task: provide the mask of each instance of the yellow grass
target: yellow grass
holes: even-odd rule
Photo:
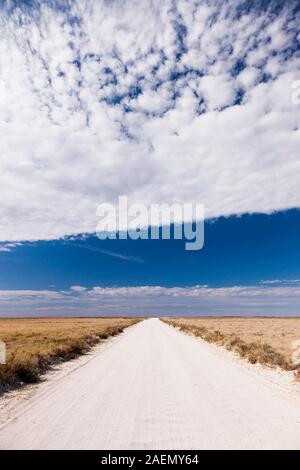
[[[196,318],[165,318],[163,320],[175,327],[177,327],[186,332],[200,337],[209,342],[213,342],[235,352],[252,363],[260,363],[274,367],[278,366],[286,370],[295,370],[296,376],[300,376],[299,367],[292,360],[293,351],[292,346],[293,342],[300,339],[300,318],[225,318],[200,317]]]
[[[126,327],[135,323],[141,319],[117,318],[77,318],[15,319],[8,319],[0,318],[0,339],[6,343],[7,355],[6,365],[0,365],[0,392],[24,383],[35,382],[39,379],[40,374],[57,361],[70,359],[86,351],[97,342],[119,333]]]

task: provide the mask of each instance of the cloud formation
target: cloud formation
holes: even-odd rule
[[[207,286],[175,287],[149,286],[117,287],[105,287],[97,286],[90,288],[76,285],[65,291],[37,290],[0,290],[0,314],[9,316],[44,315],[54,316],[63,314],[79,316],[100,315],[127,315],[131,316],[144,315],[175,315],[179,316],[198,315],[213,315],[217,316],[228,315],[268,315],[273,316],[279,315],[288,316],[299,315],[300,286],[239,286],[212,288]]]
[[[12,250],[21,244],[17,242],[11,242],[9,243],[0,243],[0,252],[9,252],[14,251]]]
[[[260,281],[260,284],[265,285],[295,285],[299,284],[300,286],[300,279],[273,279],[271,280],[264,280]]]
[[[207,217],[254,212],[268,212],[300,206],[299,171],[300,107],[291,102],[292,84],[299,76],[299,15],[292,0],[279,9],[279,2],[232,2],[179,0],[162,2],[157,0],[127,1],[31,1],[30,5],[12,0],[3,4],[0,11],[0,79],[5,85],[5,97],[0,106],[0,241],[50,239],[70,234],[96,231],[96,206],[103,202],[115,203],[120,194],[127,194],[132,202],[196,202],[205,204]]]

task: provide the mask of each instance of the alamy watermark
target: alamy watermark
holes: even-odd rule
[[[6,364],[6,346],[5,341],[4,343],[1,339],[0,342],[0,364]]]
[[[118,206],[108,203],[100,204],[97,209],[97,215],[100,219],[97,225],[96,233],[99,239],[103,240],[108,239],[129,239],[136,240],[141,239],[145,240],[150,239],[154,240],[163,239],[182,239],[186,241],[185,246],[185,250],[201,250],[204,244],[204,205],[191,203],[177,204],[151,204],[148,206],[142,203],[137,203],[129,204],[127,196],[119,196]]]

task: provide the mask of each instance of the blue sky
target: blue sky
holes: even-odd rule
[[[59,314],[63,313],[87,315],[101,314],[161,314],[268,315],[298,315],[300,294],[300,257],[299,248],[300,210],[291,210],[270,215],[255,214],[238,217],[220,218],[205,223],[205,241],[203,249],[198,251],[185,251],[184,240],[99,240],[96,236],[73,237],[62,240],[26,243],[16,246],[5,246],[8,251],[1,252],[0,286],[2,297],[1,314]]]
[[[203,249],[198,251],[185,251],[185,240],[99,240],[95,235],[53,241],[27,243],[14,247],[8,252],[1,252],[0,289],[45,289],[66,290],[75,284],[88,288],[99,285],[104,287],[158,285],[167,287],[178,286],[208,285],[214,287],[257,284],[263,280],[300,278],[300,254],[299,250],[300,210],[291,210],[271,215],[245,215],[240,217],[220,218],[205,223],[205,241]]]
[[[98,1],[88,0],[10,0],[0,4],[0,314],[150,314],[155,311],[176,314],[299,314],[299,228],[300,62],[299,1],[259,0],[253,2],[241,0],[129,0]],[[116,204],[120,195],[126,195],[130,204],[170,204],[198,203],[206,206],[205,248],[198,252],[184,251],[184,241],[131,241],[111,240],[100,242],[95,236],[98,204]]]

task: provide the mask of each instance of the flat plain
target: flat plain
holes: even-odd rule
[[[55,368],[65,370],[62,375],[52,370],[41,382],[0,398],[0,449],[75,449],[132,450],[243,449],[300,449],[300,384],[293,380],[292,373],[259,366],[253,366],[221,348],[182,332],[156,319],[150,319],[140,322],[107,342],[94,348],[87,354]]]
[[[190,318],[183,317],[179,318],[163,318],[165,322],[186,332],[200,337],[206,341],[226,347],[226,349],[231,350],[253,363],[259,363],[271,366],[279,366],[284,369],[289,370],[296,370],[299,376],[299,366],[295,360],[296,355],[300,348],[300,318],[254,317],[250,318],[240,317],[224,317],[220,318],[214,317],[204,317]]]
[[[123,331],[125,327],[132,325],[140,320],[133,318],[18,318],[12,319],[0,318],[0,340],[4,341],[6,346],[6,364],[0,366],[0,392],[24,383],[32,383],[38,381],[40,374],[46,370],[55,362],[70,359],[86,351],[98,342]]]

